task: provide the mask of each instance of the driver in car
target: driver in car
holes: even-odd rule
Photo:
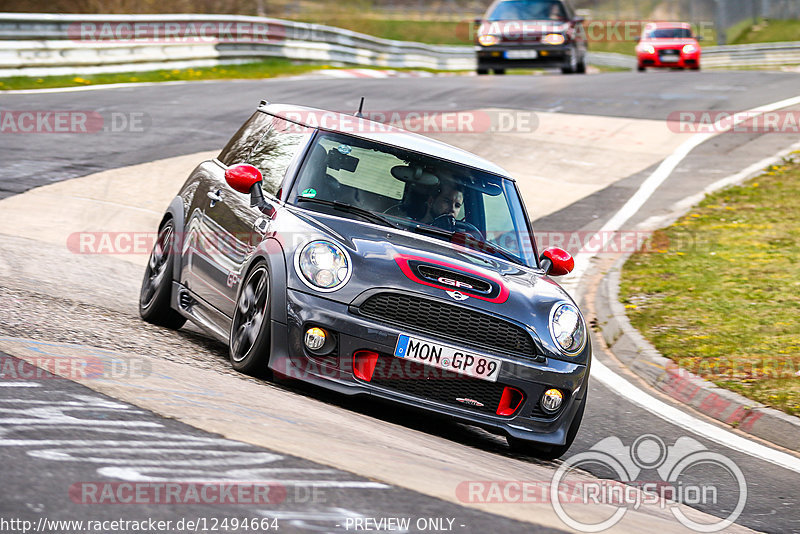
[[[429,224],[438,218],[450,215],[455,219],[461,211],[464,201],[464,191],[463,186],[452,181],[448,180],[442,180],[438,188],[428,200],[427,204],[428,208],[426,214],[420,222]]]

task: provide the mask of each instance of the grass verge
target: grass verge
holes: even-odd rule
[[[757,24],[745,24],[742,26],[738,26],[729,30],[730,44],[743,44],[773,42],[800,41],[800,21],[796,20],[771,20],[769,21],[761,21]]]
[[[751,181],[708,196],[689,214],[668,228],[654,234],[649,245],[629,259],[624,268],[620,296],[632,323],[661,353],[681,366],[723,387],[793,415],[800,415],[800,257],[800,211],[796,208],[800,194],[800,151]]]
[[[471,21],[402,20],[354,16],[350,13],[331,17],[322,15],[318,17],[311,16],[295,19],[304,22],[322,23],[323,20],[325,25],[337,27],[382,38],[403,41],[415,41],[429,44],[452,45],[473,45],[472,25]]]
[[[327,67],[316,63],[299,63],[279,58],[275,58],[252,63],[183,69],[168,69],[143,72],[113,73],[77,76],[14,77],[0,79],[0,90],[12,90],[78,86],[121,83],[229,79],[258,79],[301,74]]]

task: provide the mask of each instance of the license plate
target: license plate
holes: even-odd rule
[[[502,361],[498,359],[478,355],[458,348],[400,334],[394,353],[396,357],[415,361],[441,369],[492,382],[497,382]]]
[[[680,58],[678,56],[670,55],[665,55],[661,57],[661,61],[664,62],[678,62]]]
[[[538,52],[535,50],[509,50],[505,52],[505,59],[534,59],[538,57]]]

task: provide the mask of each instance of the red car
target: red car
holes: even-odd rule
[[[695,70],[699,70],[701,51],[698,40],[693,34],[689,23],[676,23],[660,22],[658,23],[649,23],[645,26],[643,35],[636,46],[638,65],[638,71],[643,72],[648,67],[681,68]]]

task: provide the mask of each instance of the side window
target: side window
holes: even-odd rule
[[[263,176],[263,190],[272,195],[276,195],[281,186],[286,171],[295,155],[305,144],[314,130],[277,117],[267,116],[269,120],[266,130],[246,161],[260,170]]]
[[[248,157],[271,123],[271,117],[257,110],[237,132],[219,154],[218,158],[224,165],[229,166],[246,162]]]

